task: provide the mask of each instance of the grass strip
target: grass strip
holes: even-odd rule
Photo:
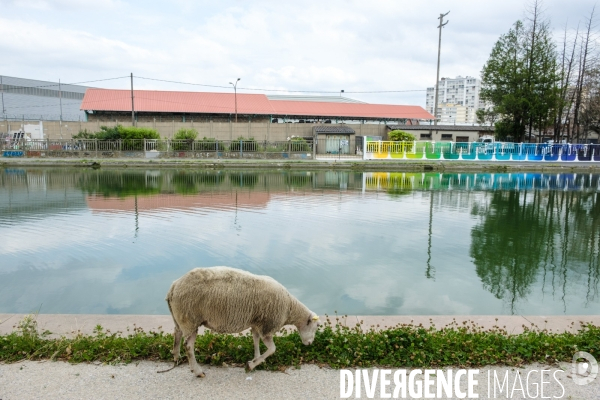
[[[383,366],[433,368],[453,366],[465,368],[495,365],[519,366],[531,363],[551,364],[570,360],[576,351],[586,351],[596,357],[600,356],[600,327],[586,324],[576,333],[554,333],[527,326],[521,334],[509,335],[506,330],[497,326],[487,330],[470,321],[455,322],[440,329],[404,324],[389,328],[372,327],[364,332],[359,323],[354,327],[341,326],[338,318],[333,322],[328,318],[310,347],[302,345],[298,333],[284,330],[274,339],[278,350],[258,369],[276,370],[307,363],[326,365],[334,368]],[[24,360],[62,360],[74,363],[86,362],[127,363],[139,360],[172,360],[173,337],[170,333],[145,331],[138,327],[127,333],[105,331],[98,325],[93,335],[77,334],[73,337],[49,338],[50,332],[38,332],[35,319],[30,316],[22,320],[11,334],[0,336],[0,362],[12,363]],[[197,337],[196,352],[199,362],[214,365],[242,365],[253,357],[253,343],[251,335],[230,335],[207,332]]]

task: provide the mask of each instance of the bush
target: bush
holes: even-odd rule
[[[232,141],[229,150],[232,151],[240,151],[240,146],[242,151],[257,151],[257,144],[254,138],[253,137],[246,139],[244,137],[240,136],[234,141]]]
[[[300,137],[296,137],[292,136],[291,139],[292,144],[291,149],[292,152],[310,152],[311,150],[310,146],[306,140],[304,138]]]
[[[113,127],[101,126],[100,131],[93,133],[86,130],[80,132],[72,137],[75,139],[86,139],[109,140],[117,140],[121,139],[119,131],[119,125]]]
[[[150,128],[136,127],[124,127],[120,125],[117,125],[113,127],[101,126],[100,131],[93,133],[86,131],[88,130],[81,131],[72,138],[77,139],[95,139],[103,141],[112,141],[123,140],[123,146],[129,150],[143,150],[143,144],[140,140],[147,139],[160,139],[160,136],[156,130]]]
[[[193,144],[195,140],[199,133],[194,129],[181,128],[175,133],[174,138],[175,141],[172,146],[173,150],[178,151],[193,150]]]
[[[407,132],[400,130],[393,130],[388,133],[388,137],[390,141],[413,141],[415,140],[415,136]]]
[[[213,138],[209,138],[203,137],[203,139],[197,142],[196,147],[197,150],[204,151],[218,151],[216,150],[222,151],[224,150],[224,146],[220,142]]]
[[[181,128],[175,133],[174,138],[176,140],[196,140],[197,136],[198,136],[198,132],[194,129]]]
[[[94,139],[94,133],[89,131],[86,129],[82,130],[80,130],[77,134],[73,136],[73,139]]]
[[[93,133],[86,131],[88,130],[81,131],[72,138],[79,139],[96,139],[105,141],[112,140],[122,140],[145,139],[160,139],[160,135],[154,129],[139,127],[125,127],[118,125],[113,127],[101,126],[100,131]]]

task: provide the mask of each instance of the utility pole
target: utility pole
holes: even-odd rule
[[[437,110],[438,106],[439,86],[440,57],[441,47],[442,28],[447,25],[449,21],[443,22],[443,18],[448,15],[450,11],[445,14],[441,14],[438,18],[440,21],[440,25],[438,26],[439,32],[438,54],[437,65],[436,86],[434,102],[434,108],[433,112],[434,118],[434,125],[438,126],[437,125]]]
[[[229,82],[233,87],[234,88],[235,108],[235,121],[237,124],[237,83],[242,79],[238,78],[237,79],[235,82],[235,84],[231,82]]]
[[[4,117],[6,112],[6,110],[5,112],[4,97],[4,89],[3,82],[3,78],[0,74],[0,86],[1,90],[0,91],[2,102],[2,113]]]
[[[133,75],[131,72],[130,76],[131,80],[131,94],[132,112],[132,126],[135,126],[134,101],[133,81]]]
[[[60,136],[62,140],[62,123],[63,119],[62,108],[62,94],[61,85],[61,81],[59,78],[59,96],[60,114],[60,123],[59,121],[60,129]]]

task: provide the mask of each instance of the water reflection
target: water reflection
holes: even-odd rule
[[[598,258],[599,249],[598,245],[599,239],[598,227],[600,212],[597,193],[578,191],[510,191],[494,191],[488,204],[473,210],[473,214],[479,216],[481,222],[473,228],[471,251],[478,275],[487,289],[500,299],[505,299],[510,305],[511,312],[515,312],[518,299],[525,299],[531,294],[534,283],[540,276],[544,290],[548,285],[552,296],[559,296],[563,304],[563,312],[567,310],[566,298],[568,281],[567,276],[577,275],[586,278],[585,301],[587,305],[594,300],[598,293],[600,273]]]
[[[172,281],[194,266],[229,265],[274,276],[311,307],[321,312],[359,314],[595,314],[598,307],[600,281],[599,187],[599,176],[586,174],[364,173],[337,171],[130,170],[5,169],[0,172],[0,302],[0,312],[31,312],[43,304],[43,311],[65,313],[168,313],[162,297]]]

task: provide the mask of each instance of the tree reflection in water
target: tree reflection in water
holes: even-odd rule
[[[480,216],[481,222],[473,229],[470,253],[473,258],[477,273],[486,288],[498,298],[506,301],[513,315],[517,312],[517,301],[526,299],[533,284],[538,278],[542,279],[543,292],[550,284],[552,296],[560,296],[566,311],[567,272],[582,276],[587,275],[587,304],[597,296],[600,275],[598,221],[600,217],[600,207],[598,203],[598,193],[591,193],[571,191],[542,190],[524,191],[509,190],[492,192],[490,200],[485,207],[473,209],[473,214]]]

